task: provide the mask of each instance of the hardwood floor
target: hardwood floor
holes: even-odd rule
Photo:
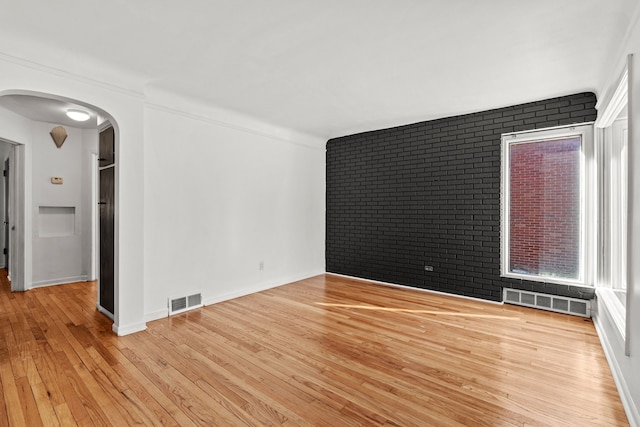
[[[81,283],[36,289],[23,293],[11,293],[5,276],[0,276],[0,426],[79,425],[247,425],[256,426],[279,425],[349,426],[364,425],[409,426],[563,426],[606,426],[629,425],[591,320],[507,305],[501,306],[383,286],[327,275],[313,278],[149,323],[147,331],[119,338],[111,332],[111,322],[95,310],[95,283]]]

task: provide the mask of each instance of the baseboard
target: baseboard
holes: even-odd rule
[[[204,306],[214,304],[237,298],[255,293],[260,292],[302,280],[325,273],[321,272],[316,272],[316,273],[297,276],[291,276],[263,283],[258,285],[245,288],[207,298],[203,300]]]
[[[51,279],[36,282],[32,282],[29,289],[50,286],[65,284],[80,282],[85,282],[89,279],[87,275],[83,275],[81,276],[77,276],[61,278]]]
[[[501,305],[505,304],[501,301],[495,301],[473,297],[450,293],[415,287],[405,285],[401,285],[392,283],[379,281],[363,278],[335,273],[328,272],[324,274],[356,280],[364,281],[379,285],[418,291],[439,295],[452,297],[492,304]]]
[[[145,315],[145,322],[148,322],[168,317],[168,308],[165,308],[161,310],[157,310],[153,312],[147,313]]]
[[[203,300],[205,306],[222,302],[245,296],[256,293],[275,288],[291,282],[285,282],[287,283],[269,284],[264,284],[256,286],[241,289],[236,291],[214,296]]]
[[[122,326],[120,326],[115,323],[113,324],[112,329],[118,336],[123,336],[131,334],[138,332],[144,331],[147,327],[145,322],[136,323]]]
[[[228,293],[204,299],[203,300],[203,305],[205,306],[214,304],[237,298],[259,292],[274,288],[290,282],[286,282],[287,283],[270,284],[251,287]],[[145,314],[145,321],[148,322],[168,317],[169,313],[168,307],[163,309],[154,311]]]
[[[599,306],[596,314],[593,318],[593,322],[602,347],[619,394],[629,422],[631,427],[640,427],[640,413],[631,395],[624,376],[615,356],[615,352],[611,344],[605,331],[606,327],[602,323],[604,319]]]
[[[264,283],[217,295],[210,297],[204,297],[207,292],[205,288],[203,291],[203,304],[205,306],[214,304],[252,294],[281,286],[308,278],[323,274],[323,271],[317,271],[317,272],[300,275],[286,277]],[[167,307],[157,310],[145,313],[145,322],[149,322],[168,317],[169,312]]]

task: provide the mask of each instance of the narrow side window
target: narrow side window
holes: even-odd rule
[[[504,135],[502,139],[503,149],[502,169],[503,177],[502,206],[502,275],[508,277],[559,283],[585,284],[585,254],[586,220],[585,185],[586,167],[585,157],[591,134],[583,131],[585,126]]]

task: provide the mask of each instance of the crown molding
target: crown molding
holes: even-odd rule
[[[245,132],[250,133],[278,141],[313,149],[325,149],[327,139],[276,125],[271,124],[235,111],[224,109],[211,104],[168,91],[149,87],[145,104],[146,108],[177,115],[194,120]]]
[[[595,127],[604,128],[611,126],[622,110],[627,103],[628,87],[628,66],[626,66],[618,79],[613,94],[609,97],[603,98],[603,101],[598,103],[596,106],[599,112],[598,117],[595,123]]]
[[[65,70],[47,65],[31,60],[0,52],[0,61],[8,62],[26,68],[51,74],[68,79],[80,82],[93,86],[100,87],[104,89],[140,99],[144,99],[144,94],[143,92],[115,84],[92,78]]]

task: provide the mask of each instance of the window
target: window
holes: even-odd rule
[[[586,270],[587,244],[589,219],[586,187],[592,160],[592,127],[587,125],[503,135],[502,142],[502,276],[556,283],[587,284]]]

